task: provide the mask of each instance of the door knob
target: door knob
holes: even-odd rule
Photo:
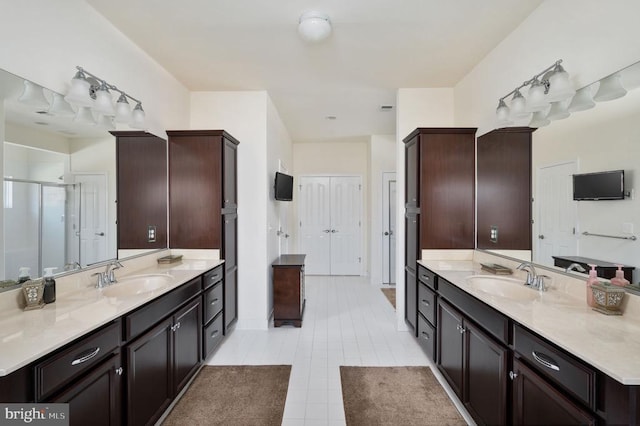
[[[333,230],[332,228],[331,233],[337,233],[338,231],[334,229]]]
[[[385,237],[386,236],[389,236],[391,234],[388,232],[384,232]]]
[[[96,236],[103,236],[106,234],[103,232],[98,232],[100,233],[95,233]]]
[[[537,236],[539,237],[537,238],[541,239],[541,240],[545,238],[543,234],[541,234]]]
[[[322,231],[325,233],[329,233],[332,231],[328,229],[327,229]]]

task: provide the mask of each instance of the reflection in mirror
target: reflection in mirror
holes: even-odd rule
[[[76,124],[68,115],[51,113],[48,106],[54,97],[54,93],[3,71],[0,74],[0,91],[3,97],[4,123],[3,168],[3,218],[4,254],[2,280],[17,280],[20,268],[29,268],[30,277],[41,277],[45,268],[54,268],[56,274],[116,257],[115,198],[115,150],[113,138],[104,128]]]
[[[600,81],[591,84],[584,90],[597,99],[591,109],[577,111],[565,120],[552,121],[550,125],[537,129],[532,138],[532,190],[533,194],[531,240],[532,259],[535,263],[562,269],[576,260],[601,265],[597,274],[604,278],[611,274],[617,264],[625,265],[627,271],[632,271],[633,283],[638,283],[640,263],[640,239],[634,239],[640,235],[639,165],[640,161],[640,93],[640,62],[612,74],[620,77],[603,79],[620,83],[624,90],[609,87],[609,94],[602,94]],[[629,195],[621,200],[575,201],[573,197],[573,174],[598,172],[624,169],[624,189]],[[509,255],[508,251],[500,253]]]

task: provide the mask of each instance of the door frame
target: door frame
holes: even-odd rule
[[[382,172],[382,235],[380,236],[382,249],[382,284],[387,285],[395,285],[396,278],[395,274],[391,274],[390,266],[392,261],[390,250],[391,246],[390,241],[386,242],[390,236],[383,235],[390,223],[391,201],[389,186],[391,181],[396,182],[396,194],[397,192],[397,176],[396,172]],[[397,216],[397,205],[395,210]],[[395,249],[394,251],[394,258],[395,256]]]

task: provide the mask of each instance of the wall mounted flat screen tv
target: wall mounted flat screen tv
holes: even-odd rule
[[[615,170],[595,173],[577,174],[573,175],[573,200],[621,200],[625,198],[624,185],[624,170]]]
[[[293,191],[293,176],[278,172],[276,172],[275,177],[275,199],[282,201],[292,201]]]

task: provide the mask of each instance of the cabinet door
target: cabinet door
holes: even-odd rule
[[[175,385],[174,393],[176,394],[182,389],[197,370],[200,364],[202,351],[202,328],[201,305],[201,299],[197,298],[174,315],[174,322],[172,326],[172,330],[174,334],[173,355],[173,381]]]
[[[502,425],[507,424],[507,368],[508,350],[499,344],[478,328],[465,320],[464,325],[465,355],[465,378],[464,382],[465,394],[463,400],[467,409],[479,424]]]
[[[406,214],[405,217],[406,237],[405,242],[405,266],[409,268],[415,272],[417,267],[418,252],[420,250],[418,241],[419,233],[419,214]]]
[[[114,426],[122,424],[122,390],[122,371],[120,359],[120,355],[118,354],[94,369],[89,373],[50,402],[69,404],[69,425],[74,426],[96,425]]]
[[[224,267],[227,271],[237,266],[237,224],[238,218],[236,213],[230,213],[222,215],[222,226],[223,230],[222,247],[222,257],[225,261]]]
[[[233,142],[225,138],[224,140],[223,155],[223,208],[228,209],[237,209],[237,188],[236,184],[237,154],[237,147]]]
[[[405,320],[417,333],[417,279],[413,271],[406,267],[405,270]]]
[[[462,315],[449,305],[439,299],[437,304],[438,308],[437,319],[438,328],[437,331],[437,338],[438,366],[440,370],[457,395],[462,399],[463,379],[463,346],[464,340],[461,332],[463,321]]]
[[[416,137],[405,145],[406,178],[406,182],[405,205],[419,206],[418,193],[419,193],[418,186],[419,179],[418,174],[418,138]]]
[[[228,328],[237,318],[237,267],[235,267],[225,272],[224,287],[224,304],[223,311],[225,330],[225,336],[227,333]]]
[[[516,376],[513,385],[513,425],[595,425],[597,420],[587,411],[569,400],[564,394],[553,387],[540,376],[517,359],[513,360],[513,372]]]
[[[173,322],[171,317],[163,321],[126,347],[127,397],[127,416],[129,425],[142,425],[155,422],[169,405],[173,399],[172,364],[172,328]]]

